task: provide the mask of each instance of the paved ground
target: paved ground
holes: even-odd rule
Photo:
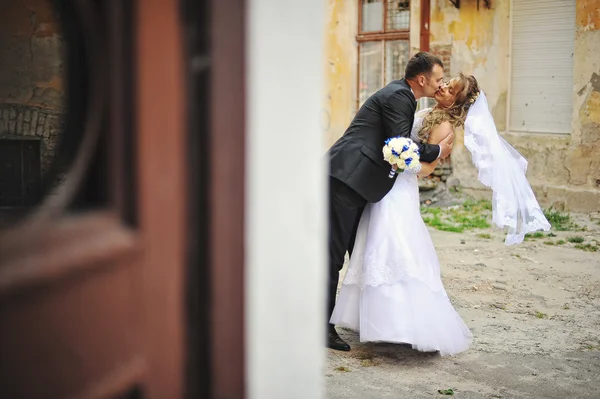
[[[556,232],[557,237],[535,239],[516,246],[504,247],[502,232],[489,229],[490,238],[481,235],[482,231],[463,233],[442,232],[430,229],[442,264],[443,281],[456,308],[474,334],[474,343],[470,350],[453,358],[416,352],[408,347],[389,344],[360,344],[354,331],[340,330],[341,335],[351,343],[353,350],[348,353],[329,351],[326,367],[327,398],[378,398],[444,398],[437,390],[454,388],[456,398],[520,398],[535,399],[600,398],[600,252],[590,252],[575,248],[575,243],[548,245],[543,242],[568,241],[569,237],[580,236],[586,244],[597,245],[600,240],[600,225],[596,215],[575,215],[577,222],[588,230],[580,232]]]

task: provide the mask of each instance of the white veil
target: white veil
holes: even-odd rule
[[[500,228],[508,227],[508,232],[504,244],[509,245],[521,243],[527,233],[539,230],[549,231],[551,226],[544,215],[526,178],[527,162],[515,149],[498,134],[493,118],[488,108],[488,103],[482,90],[477,99],[468,112],[464,129],[464,141],[465,145],[471,153],[473,163],[477,167],[479,181],[492,189],[493,223]]]

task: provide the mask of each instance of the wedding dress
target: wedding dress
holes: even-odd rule
[[[419,191],[416,174],[400,173],[392,189],[381,201],[367,205],[360,220],[353,252],[330,322],[338,326],[346,327],[359,332],[361,342],[376,341],[411,344],[414,349],[427,352],[439,351],[441,355],[452,355],[468,349],[472,339],[471,333],[453,307],[443,286],[440,275],[440,266],[431,237],[420,214]],[[418,131],[423,119],[423,113],[418,113],[415,118],[411,136],[416,142]]]
[[[329,323],[359,331],[361,342],[374,341],[411,344],[413,348],[422,351],[439,351],[441,355],[452,355],[467,350],[472,340],[472,334],[453,307],[441,281],[440,266],[429,232],[420,214],[419,192],[416,175],[404,172],[399,174],[392,189],[381,201],[367,205],[360,220],[352,257]],[[484,94],[481,92],[467,114],[464,135],[465,145],[471,153],[480,181],[492,189],[492,220],[498,228],[508,228],[505,244],[510,245],[521,243],[526,234],[538,230],[549,231],[550,225],[544,215],[526,178],[527,161],[498,134]],[[417,134],[428,110],[422,110],[415,117],[410,137],[418,142]]]

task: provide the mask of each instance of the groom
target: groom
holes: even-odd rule
[[[367,202],[379,202],[391,189],[395,180],[388,177],[390,165],[383,160],[382,149],[387,138],[398,136],[410,137],[417,104],[415,100],[424,97],[433,97],[442,85],[443,75],[443,64],[440,59],[429,53],[419,52],[409,60],[405,70],[405,78],[392,82],[371,96],[358,111],[345,133],[327,152],[330,159],[329,224],[329,269],[327,321],[330,318],[335,305],[339,274],[343,266],[346,251],[351,253],[359,220]],[[432,162],[439,158],[446,158],[452,150],[453,134],[437,145],[423,144],[419,148],[421,162]],[[327,346],[332,349],[349,351],[350,347],[337,333],[334,326],[328,323]]]

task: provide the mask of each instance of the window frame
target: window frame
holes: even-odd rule
[[[360,46],[367,42],[382,42],[382,80],[379,84],[383,87],[385,83],[386,69],[386,42],[401,40],[406,41],[410,50],[410,31],[411,17],[410,12],[413,0],[407,0],[409,13],[408,29],[387,29],[388,5],[390,0],[380,0],[383,4],[383,30],[363,32],[363,0],[357,0],[358,6],[358,32],[356,36],[357,48],[357,66],[356,89],[356,109],[360,108],[361,104],[360,97],[361,67],[361,55]]]
[[[379,40],[376,38],[371,38],[374,37],[384,36],[391,35],[408,35],[410,31],[410,25],[411,21],[410,16],[410,11],[412,3],[412,0],[405,0],[408,4],[409,16],[408,25],[408,29],[387,29],[388,5],[391,0],[380,0],[383,4],[383,30],[375,31],[370,31],[366,32],[362,30],[363,4],[363,0],[357,0],[358,4],[358,31],[357,40],[370,41]]]

